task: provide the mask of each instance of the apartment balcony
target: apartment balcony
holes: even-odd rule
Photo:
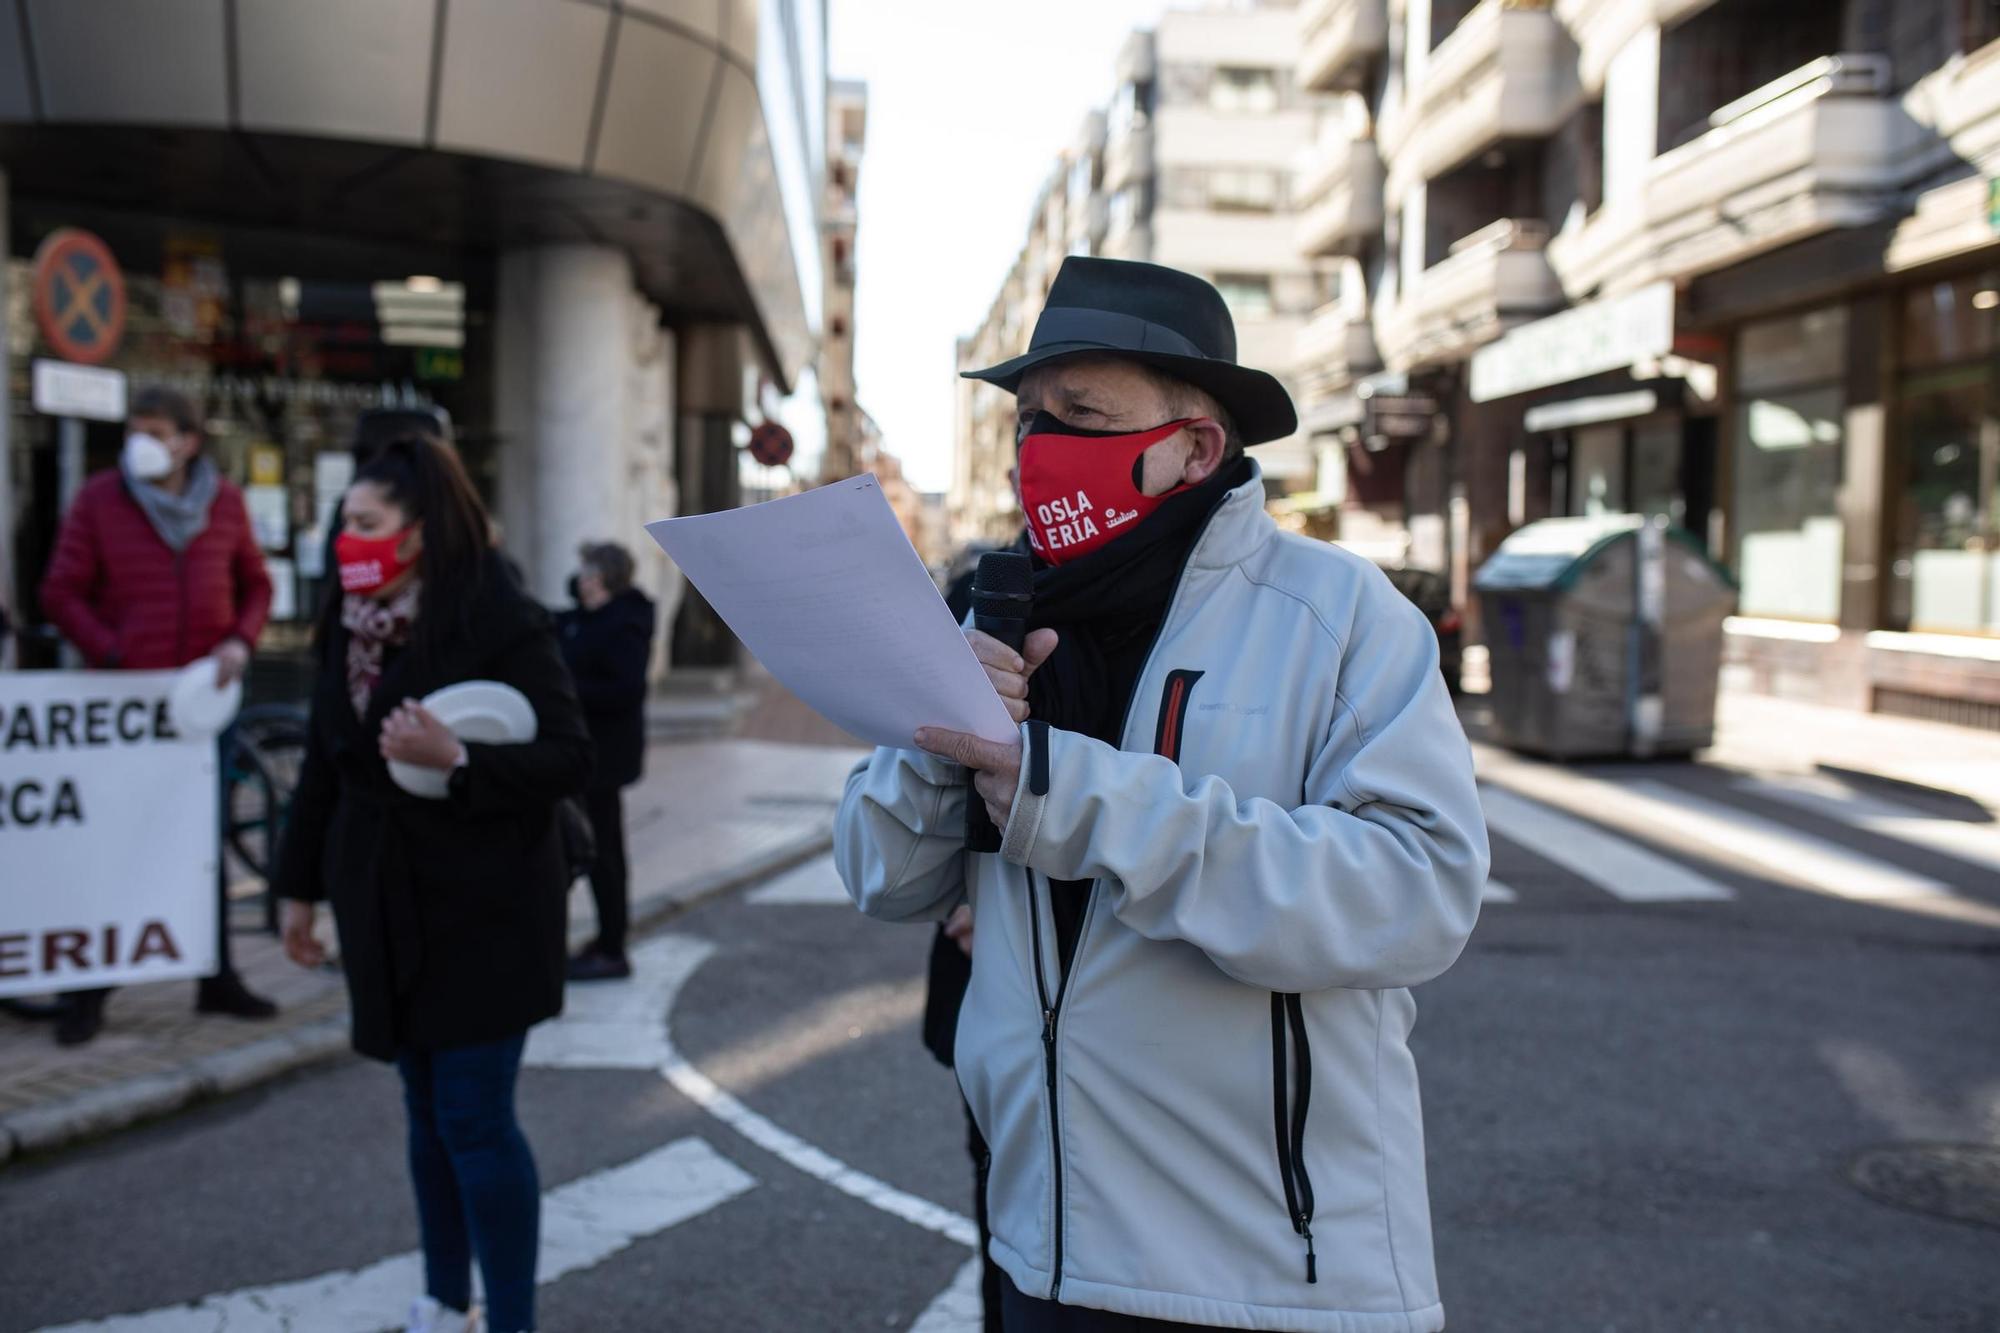
[[[1353,254],[1383,228],[1384,169],[1373,139],[1337,139],[1314,146],[1306,157],[1295,180],[1298,218],[1295,235],[1300,252],[1309,256],[1336,256]]]
[[[1864,54],[1823,57],[1715,111],[1704,134],[1654,159],[1642,189],[1603,208],[1581,230],[1552,247],[1551,258],[1572,290],[1632,288],[1660,278],[1685,278],[1734,264],[1825,231],[1873,223],[1902,211],[1899,197],[1930,133],[1916,124],[1893,91],[1887,58]]]
[[[1299,81],[1307,90],[1323,92],[1356,90],[1363,80],[1370,60],[1384,53],[1387,45],[1388,25],[1386,0],[1307,0],[1299,9],[1302,47],[1298,70]]]
[[[1116,81],[1122,85],[1144,83],[1153,80],[1157,74],[1156,38],[1152,32],[1140,30],[1130,33],[1122,45],[1116,58],[1114,70]]]
[[[1128,185],[1151,176],[1154,169],[1154,136],[1151,125],[1132,126],[1124,133],[1113,138],[1107,146],[1105,162],[1103,188],[1108,193],[1114,193]]]
[[[1559,20],[1544,7],[1529,7],[1531,0],[1484,0],[1435,49],[1399,111],[1383,119],[1380,134],[1382,154],[1389,165],[1391,197],[1399,197],[1409,186],[1438,177],[1504,140],[1546,138],[1560,127],[1581,103],[1572,45]]]
[[[1393,370],[1408,370],[1465,359],[1515,325],[1546,314],[1564,303],[1563,290],[1546,257],[1547,225],[1535,219],[1502,219],[1455,243],[1445,259],[1425,270],[1377,320],[1376,333],[1384,365]]]
[[[1578,49],[1578,64],[1582,86],[1589,97],[1596,98],[1602,91],[1611,62],[1632,37],[1653,24],[1667,29],[1712,6],[1720,0],[1552,0],[1550,7],[1574,39]]]
[[[1382,367],[1372,326],[1364,310],[1349,300],[1334,300],[1314,311],[1296,336],[1294,344],[1294,372],[1302,387],[1314,396],[1336,392]]]

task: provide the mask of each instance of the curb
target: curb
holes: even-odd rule
[[[63,1100],[0,1116],[0,1164],[34,1153],[42,1153],[156,1118],[201,1101],[229,1095],[346,1051],[349,1043],[345,1013],[238,1047],[204,1055],[180,1069],[117,1081]]]
[[[12,1161],[97,1138],[198,1104],[239,1093],[291,1072],[330,1060],[349,1051],[348,1016],[343,1013],[240,1046],[202,1056],[179,1069],[120,1080],[53,1103],[0,1115],[0,1169]],[[764,854],[685,884],[672,886],[633,905],[631,921],[634,931],[656,927],[702,904],[787,870],[829,850],[833,842],[830,826],[810,830]]]

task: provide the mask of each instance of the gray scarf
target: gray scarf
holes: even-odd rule
[[[125,472],[127,488],[165,544],[176,553],[185,551],[207,527],[210,509],[219,489],[219,472],[207,458],[197,457],[190,465],[185,490],[176,495],[151,482],[138,480]]]

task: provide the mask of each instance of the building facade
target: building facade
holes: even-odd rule
[[[383,404],[441,406],[536,595],[559,602],[580,540],[619,539],[640,555],[642,580],[677,609],[672,647],[682,661],[727,661],[734,644],[643,536],[644,520],[738,503],[737,450],[746,421],[821,410],[786,399],[810,385],[822,318],[820,203],[827,140],[824,0],[727,0],[706,6],[568,0],[349,0],[324,6],[187,0],[0,0],[0,383],[0,598],[29,626],[40,620],[34,592],[65,500],[81,475],[115,460],[121,430],[112,422],[69,433],[32,408],[31,365],[59,354],[28,309],[36,252],[64,228],[84,228],[104,239],[128,277],[128,331],[111,362],[135,386],[168,382],[202,403],[217,462],[252,492],[281,600],[263,660],[299,655],[325,582],[320,533],[346,474],[342,454],[358,411]]]
[[[865,438],[866,416],[856,400],[855,355],[855,317],[857,210],[860,173],[866,134],[867,91],[864,83],[839,79],[830,84],[825,202],[823,215],[825,304],[819,360],[819,381],[825,409],[825,447],[820,470],[821,481],[831,481],[861,472],[870,441]]]
[[[1154,28],[1132,33],[1118,55],[1107,109],[1090,117],[1056,162],[1031,212],[1028,239],[983,324],[959,348],[961,369],[1000,361],[1023,350],[1063,256],[1082,253],[1153,262],[1203,275],[1221,290],[1236,324],[1239,361],[1289,376],[1297,337],[1310,313],[1325,303],[1334,266],[1305,256],[1295,242],[1293,166],[1312,136],[1325,99],[1302,92],[1296,76],[1297,14],[1289,0],[1168,11]],[[1012,407],[990,386],[960,388],[958,469],[952,494],[955,528],[963,536],[993,538],[1019,525],[1006,475],[1014,451]],[[1274,495],[1311,489],[1318,483],[1316,460],[1303,434],[1255,449]]]
[[[1301,7],[1300,81],[1342,101],[1301,170],[1301,245],[1342,267],[1338,289],[1298,341],[1307,431],[1346,472],[1327,497],[1334,525],[1450,575],[1462,601],[1472,572],[1514,526],[1547,514],[1659,513],[1699,534],[1742,582],[1727,652],[1741,679],[1756,687],[1854,706],[2000,726],[2000,520],[1993,497],[2000,439],[1991,367],[2000,299],[2000,218],[1991,184],[2000,156],[2000,6],[1977,0],[1310,0]]]

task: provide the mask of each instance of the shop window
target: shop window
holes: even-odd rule
[[[1895,549],[1889,588],[1889,623],[1896,628],[1957,633],[2000,633],[2000,512],[1996,512],[1996,476],[2000,476],[2000,407],[1995,397],[1996,322],[2000,322],[2000,274],[1990,273],[1928,285],[1908,294],[1903,301],[1904,376],[1899,395],[1898,425],[1905,470],[1896,504]]]
[[[1575,433],[1571,462],[1575,499],[1575,514],[1592,517],[1622,513],[1626,510],[1625,431],[1619,425],[1600,425],[1580,429]]]
[[[1740,607],[1745,615],[1833,622],[1839,614],[1843,528],[1836,504],[1842,475],[1846,312],[1842,307],[1746,326],[1737,348],[1739,398],[1735,418],[1735,558],[1741,586]]]

